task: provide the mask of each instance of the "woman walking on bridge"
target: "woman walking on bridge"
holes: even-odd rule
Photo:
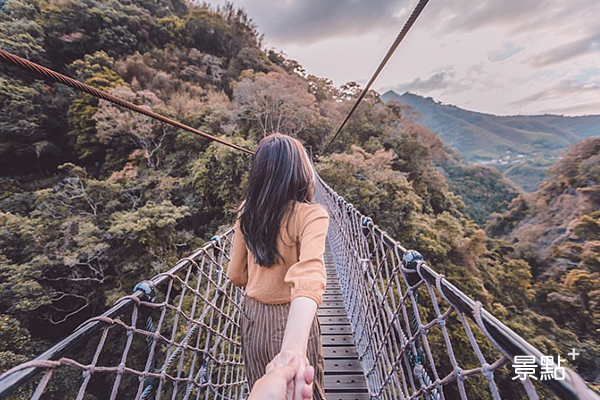
[[[267,371],[276,366],[287,365],[293,357],[299,358],[301,366],[296,376],[296,389],[293,399],[301,399],[300,390],[304,382],[304,371],[309,364],[315,368],[313,397],[318,400],[325,400],[322,346],[320,328],[315,312],[321,303],[326,283],[326,274],[323,257],[328,223],[328,213],[319,205],[310,203],[314,194],[315,178],[307,153],[299,141],[283,134],[274,134],[262,139],[254,156],[243,201],[240,207],[234,238],[233,249],[228,275],[235,286],[246,286],[246,295],[243,301],[242,332],[242,344],[245,367],[250,388]]]

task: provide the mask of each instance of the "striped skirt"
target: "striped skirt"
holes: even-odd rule
[[[286,326],[287,319],[290,307],[290,303],[271,305],[262,303],[246,295],[242,303],[244,314],[241,319],[242,343],[242,348],[246,373],[250,389],[258,379],[264,375],[266,366],[280,351]],[[307,356],[310,363],[315,369],[315,373],[313,397],[316,400],[325,400],[324,383],[324,361],[322,347],[321,329],[316,315],[311,328],[307,349]]]

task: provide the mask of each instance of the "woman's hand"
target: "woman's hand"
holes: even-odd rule
[[[267,367],[267,373],[255,383],[248,400],[293,400],[295,391],[296,379],[298,376],[300,368],[300,363],[297,357],[292,357],[291,362],[284,365],[278,365],[283,361],[284,357],[278,358],[275,363],[270,363]],[[302,376],[302,382],[300,390],[301,400],[308,400],[312,399],[312,382],[314,378],[314,369],[310,366],[308,366]]]
[[[288,350],[280,352],[267,366],[266,369],[267,376],[271,372],[291,364],[299,364],[294,377],[287,385],[286,400],[303,400],[312,398],[312,384],[314,377],[314,368],[308,364],[309,362],[305,354],[300,351]]]

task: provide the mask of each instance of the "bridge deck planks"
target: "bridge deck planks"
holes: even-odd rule
[[[328,247],[325,254],[325,261],[327,270],[328,282],[326,291],[323,297],[323,302],[318,311],[318,317],[321,323],[325,364],[325,390],[328,400],[365,400],[370,399],[365,380],[353,339],[351,328],[344,306],[339,283],[333,262],[333,257]]]

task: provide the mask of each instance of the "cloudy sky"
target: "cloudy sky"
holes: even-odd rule
[[[381,92],[392,89],[400,93],[408,91],[472,110],[506,115],[548,113],[570,115],[600,114],[600,0],[430,0],[423,13],[373,87]],[[282,51],[302,64],[309,73],[333,79],[338,86],[351,80],[365,85],[397,35],[418,0],[233,0],[235,5],[246,10],[265,37],[267,47]],[[223,4],[224,0],[212,0],[213,5]]]

